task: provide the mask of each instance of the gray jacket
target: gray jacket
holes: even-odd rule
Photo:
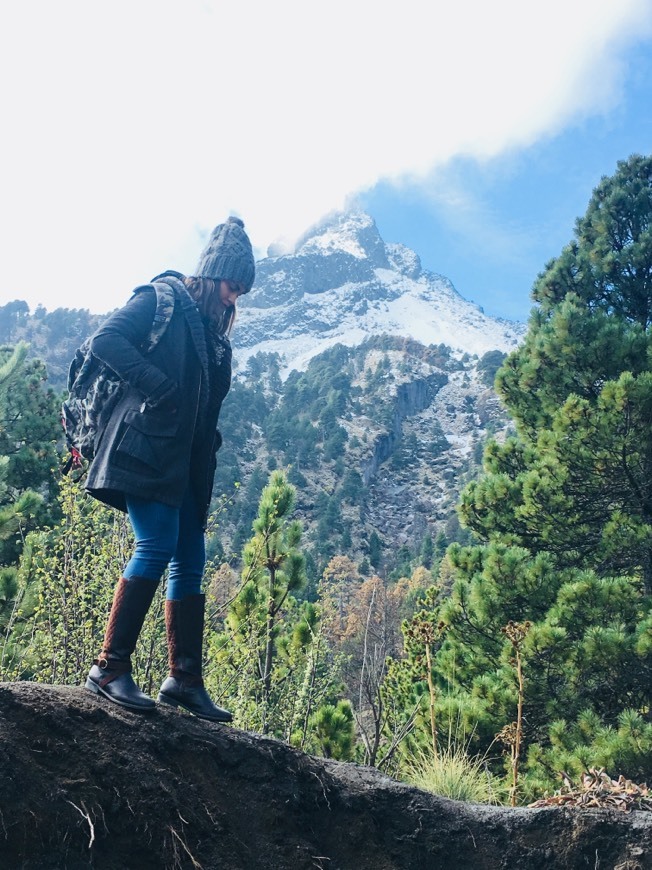
[[[175,309],[161,340],[148,355],[142,352],[149,336],[156,308],[155,290],[145,287],[139,289],[126,305],[108,318],[92,339],[91,351],[111,367],[127,384],[126,391],[106,421],[102,419],[95,452],[85,483],[87,491],[96,498],[121,510],[126,510],[125,495],[133,495],[179,507],[190,485],[201,517],[205,521],[211,496],[218,448],[221,441],[217,427],[219,412],[231,382],[231,348],[227,338],[213,336],[188,293],[175,293]],[[179,273],[171,272],[167,274],[182,278]]]

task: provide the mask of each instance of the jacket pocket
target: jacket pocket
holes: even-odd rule
[[[123,425],[123,431],[116,447],[116,454],[120,457],[134,459],[156,470],[162,470],[170,460],[171,456],[172,439],[176,436],[179,428],[179,418],[178,414],[163,415],[137,411],[132,409],[125,413]]]

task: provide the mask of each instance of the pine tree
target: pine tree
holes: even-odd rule
[[[322,705],[311,718],[310,722],[311,734],[310,741],[305,748],[309,751],[319,754],[327,758],[334,758],[340,760],[347,760],[351,758],[355,742],[355,726],[353,712],[350,702],[341,699],[336,705],[330,704]]]
[[[58,465],[57,441],[61,439],[63,432],[60,421],[60,405],[53,391],[46,388],[47,375],[44,364],[39,360],[27,359],[25,346],[13,348],[0,348],[0,372],[7,369],[0,377],[4,382],[0,404],[0,455],[10,456],[9,484],[17,490],[29,489],[42,491],[49,497],[56,497],[53,469]]]
[[[497,387],[517,426],[517,436],[501,446],[492,443],[485,454],[486,477],[467,488],[460,507],[463,519],[481,538],[507,540],[535,551],[553,552],[563,566],[589,567],[606,576],[618,572],[639,574],[649,595],[652,591],[652,337],[649,327],[652,320],[652,158],[635,157],[619,164],[617,173],[597,186],[584,218],[577,221],[576,239],[545,269],[532,291],[539,307],[533,311],[525,344],[510,356],[497,376]]]
[[[258,514],[253,524],[254,535],[245,546],[243,554],[243,588],[233,603],[228,621],[240,646],[247,644],[255,668],[254,681],[246,691],[255,694],[261,710],[260,730],[265,734],[273,727],[270,718],[275,683],[281,678],[275,669],[279,656],[279,639],[285,627],[284,622],[288,614],[296,605],[291,593],[301,590],[305,583],[304,559],[298,548],[301,536],[301,525],[290,519],[295,499],[295,490],[287,481],[284,472],[275,469],[270,476],[268,485],[263,489],[258,508]]]
[[[375,530],[371,532],[369,539],[369,551],[368,555],[369,561],[373,567],[378,568],[380,567],[382,559],[382,551],[383,545],[381,540]]]
[[[10,396],[16,389],[21,371],[24,366],[28,348],[26,344],[22,343],[13,348],[3,348],[0,352],[0,444],[4,448],[0,450],[0,540],[7,538],[19,525],[21,516],[25,516],[27,511],[34,507],[39,500],[35,493],[25,492],[19,501],[16,485],[11,486],[11,464],[9,454],[12,447],[10,436],[7,430],[7,419]]]
[[[275,735],[307,751],[325,752],[327,743],[335,757],[345,757],[348,728],[339,711],[331,723],[338,725],[327,740],[326,731],[319,737],[315,731],[323,726],[330,713],[318,714],[321,707],[339,704],[339,663],[331,653],[319,603],[297,600],[294,593],[301,592],[305,583],[304,558],[299,549],[301,534],[300,524],[292,519],[295,491],[282,471],[274,470],[261,494],[257,517],[253,524],[254,534],[244,547],[242,576],[239,584],[224,566],[216,572],[211,591],[213,605],[208,627],[208,663],[206,681],[210,691],[234,712],[239,727]],[[221,615],[224,609],[228,611],[225,620]],[[231,598],[225,608],[224,598]]]
[[[431,534],[427,532],[423,540],[420,553],[420,559],[421,563],[426,569],[430,569],[432,566],[433,559],[435,552],[435,548]]]

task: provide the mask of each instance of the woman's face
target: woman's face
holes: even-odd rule
[[[219,288],[219,294],[220,302],[225,306],[235,306],[238,297],[245,292],[243,285],[238,282],[227,280],[221,280]]]
[[[240,283],[229,280],[221,280],[219,285],[204,304],[204,314],[212,320],[220,320],[226,309],[231,306],[235,306],[238,297],[243,294],[245,289]]]

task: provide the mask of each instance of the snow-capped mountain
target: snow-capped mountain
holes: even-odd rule
[[[383,242],[372,216],[362,212],[335,213],[302,236],[292,254],[268,257],[258,262],[255,288],[239,303],[239,313],[233,335],[238,366],[244,368],[249,357],[260,351],[280,353],[285,373],[293,369],[304,370],[311,358],[337,343],[356,347],[371,335],[385,334],[412,338],[425,345],[445,344],[457,351],[481,355],[490,350],[511,351],[525,334],[526,325],[488,316],[476,305],[464,299],[446,277],[422,269],[418,254],[401,244]]]

